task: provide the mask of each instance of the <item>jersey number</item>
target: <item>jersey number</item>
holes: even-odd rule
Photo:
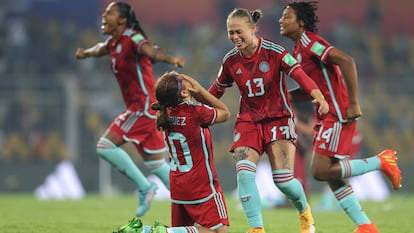
[[[187,172],[191,170],[193,166],[192,156],[191,155],[189,146],[186,140],[186,137],[182,134],[177,132],[173,132],[169,134],[168,141],[169,144],[172,152],[170,156],[171,158],[170,165],[170,169],[174,171],[178,170],[177,169],[181,172]],[[182,151],[178,153],[177,149],[174,143],[174,142],[179,143]],[[180,164],[180,160],[181,161],[185,160],[185,164]],[[177,156],[180,155],[180,157]]]
[[[118,72],[116,68],[116,58],[112,58],[111,63],[111,67],[114,74],[117,74]]]
[[[279,132],[280,131],[282,135],[286,135],[286,138],[290,138],[289,126],[280,126],[279,128]],[[278,139],[277,137],[278,133],[277,135],[278,128],[277,130],[278,127],[277,126],[273,126],[275,127],[272,127],[271,132],[272,130],[272,141],[274,141]]]
[[[251,83],[251,80],[249,80],[244,84],[247,86],[248,90],[248,97],[251,97],[260,96],[264,95],[265,91],[264,90],[263,78],[254,78]]]
[[[315,140],[320,141],[322,139],[324,139],[326,143],[329,143],[331,138],[331,136],[333,132],[333,128],[329,128],[325,130],[324,130],[322,126],[317,136],[317,139]]]

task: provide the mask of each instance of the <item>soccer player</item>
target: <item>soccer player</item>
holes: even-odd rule
[[[78,48],[75,55],[79,59],[109,55],[111,68],[117,80],[121,90],[126,109],[118,115],[97,143],[97,153],[120,172],[128,177],[136,186],[139,191],[139,205],[136,212],[136,216],[143,216],[148,209],[157,188],[156,184],[149,182],[127,153],[121,147],[124,143],[132,142],[143,158],[145,164],[151,172],[158,176],[167,187],[169,187],[169,166],[166,162],[164,155],[167,150],[162,135],[155,127],[156,118],[155,111],[150,108],[151,103],[155,100],[154,93],[155,79],[152,68],[152,62],[164,62],[179,67],[184,66],[185,60],[182,56],[171,56],[165,51],[151,44],[140,26],[130,5],[122,2],[112,2],[107,7],[102,16],[102,32],[110,37],[104,42],[100,42],[88,49]]]
[[[218,77],[209,88],[209,92],[219,98],[223,95],[226,89],[236,83],[240,93],[240,108],[236,119],[234,133],[234,142],[230,149],[236,162],[237,176],[237,188],[239,197],[250,227],[248,233],[265,233],[261,210],[261,200],[255,180],[256,172],[256,167],[261,155],[265,152],[268,156],[272,170],[273,182],[287,197],[299,213],[300,233],[315,232],[313,217],[303,187],[293,174],[294,164],[296,135],[292,107],[289,101],[285,78],[285,74],[289,75],[312,96],[320,114],[328,112],[327,103],[317,86],[305,73],[297,61],[280,44],[256,35],[257,28],[256,24],[262,15],[260,10],[249,11],[243,8],[236,8],[227,16],[227,23],[228,39],[236,46],[225,55]]]
[[[351,187],[344,179],[356,176],[375,170],[382,170],[391,181],[394,190],[400,189],[401,175],[397,163],[396,151],[389,149],[383,151],[377,155],[364,159],[358,159],[350,160],[346,159],[352,147],[352,139],[356,126],[356,119],[362,115],[358,99],[357,69],[353,58],[332,45],[318,34],[316,24],[319,20],[315,13],[317,9],[317,2],[292,2],[285,6],[280,21],[280,34],[293,40],[295,44],[293,54],[305,70],[318,85],[329,103],[329,113],[324,116],[317,114],[318,121],[315,128],[313,153],[311,171],[314,178],[319,181],[326,181],[329,185],[341,207],[357,226],[355,233],[370,232],[378,232],[374,223],[367,217]],[[294,101],[304,100],[309,96],[300,89],[290,90],[290,98]]]
[[[158,111],[157,128],[163,131],[168,145],[170,158],[170,184],[171,208],[171,225],[168,229],[168,233],[185,233],[189,232],[198,233],[227,233],[229,222],[224,195],[217,176],[214,160],[212,141],[209,126],[226,121],[230,118],[230,113],[226,105],[212,95],[195,80],[186,75],[173,72],[169,72],[160,77],[156,84],[155,93],[157,101],[152,107]],[[142,226],[140,219],[134,218],[126,225],[114,232],[120,233],[129,232],[144,232],[163,233],[167,232],[167,227],[163,225],[155,224],[149,231],[147,226]],[[193,96],[196,102],[192,101]]]

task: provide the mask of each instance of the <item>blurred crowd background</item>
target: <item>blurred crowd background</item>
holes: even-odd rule
[[[2,0],[0,7],[0,192],[32,192],[54,168],[61,161],[72,161],[87,192],[99,192],[100,167],[95,145],[99,137],[113,119],[124,107],[118,85],[110,70],[108,58],[90,59],[79,61],[75,59],[76,48],[81,47],[87,48],[107,38],[100,33],[101,15],[110,0]],[[360,99],[364,115],[359,121],[359,128],[363,136],[362,155],[373,155],[386,148],[394,148],[398,151],[404,178],[402,192],[414,192],[413,172],[414,160],[414,108],[411,104],[414,98],[414,23],[411,19],[414,3],[409,0],[320,0],[319,5],[319,33],[328,39],[332,44],[353,56],[358,66]],[[224,55],[232,46],[227,37],[225,21],[228,14],[235,7],[263,10],[264,16],[258,23],[260,35],[277,41],[291,51],[293,43],[279,36],[279,21],[286,0],[182,0],[176,1],[154,0],[127,1],[133,6],[139,21],[151,41],[173,53],[187,57],[187,65],[181,70],[197,79],[207,88],[215,78]],[[233,121],[212,127],[217,164],[225,191],[233,190],[235,186],[234,166],[228,149],[232,142]],[[238,91],[234,88],[222,98],[236,116],[238,108]],[[131,190],[133,185],[112,170],[112,185],[122,190]],[[155,64],[154,68],[156,76],[174,68],[167,65]],[[136,155],[134,159],[140,164],[140,157]],[[310,156],[311,147],[306,155]]]

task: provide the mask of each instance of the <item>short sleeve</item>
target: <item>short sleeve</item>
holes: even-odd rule
[[[135,50],[139,52],[142,45],[143,44],[148,41],[142,34],[138,33],[137,33],[133,35],[132,34],[131,40],[133,44],[133,46],[135,49]]]
[[[329,51],[333,50],[333,46],[328,45],[324,45],[324,44],[318,41],[315,41],[314,43],[309,46],[309,51],[312,55],[317,57],[319,61],[325,62],[327,57],[328,57]]]
[[[199,105],[195,105],[195,109],[196,108],[194,112],[196,112],[198,116],[199,124],[202,126],[207,126],[212,125],[216,122],[217,116],[217,110],[214,108],[210,106],[203,104]]]

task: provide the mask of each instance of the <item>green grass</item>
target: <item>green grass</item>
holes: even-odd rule
[[[33,196],[22,194],[8,195],[2,194],[0,198],[0,233],[30,233],[34,232],[51,233],[109,233],[132,218],[136,208],[137,200],[133,195],[127,195],[111,197],[103,197],[96,195],[89,195],[81,201],[38,201]],[[414,216],[413,212],[414,206],[414,196],[406,194],[394,194],[387,202],[380,203],[366,202],[362,203],[364,210],[376,224],[382,233],[414,233]],[[292,209],[268,209],[263,211],[263,216],[267,232],[292,233],[298,232],[298,222],[296,212]],[[313,212],[318,233],[351,233],[355,227],[348,217],[342,212]],[[227,202],[231,225],[228,232],[243,233],[248,229],[246,220],[240,208],[237,200],[228,197]],[[150,211],[142,218],[143,224],[152,224],[155,220],[165,224],[169,224],[169,203],[165,201],[154,201]],[[311,204],[317,204],[318,196],[312,196]]]

